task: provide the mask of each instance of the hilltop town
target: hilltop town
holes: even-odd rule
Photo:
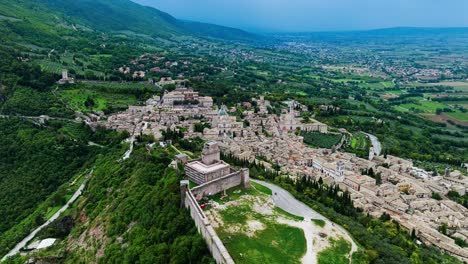
[[[354,154],[340,151],[339,147],[346,141],[347,130],[338,129],[343,135],[343,140],[331,149],[311,148],[304,143],[300,131],[311,132],[332,133],[330,127],[312,118],[304,118],[301,114],[308,111],[307,107],[293,100],[284,102],[279,115],[270,113],[273,105],[262,96],[240,104],[236,107],[215,106],[211,97],[201,96],[191,88],[179,87],[172,91],[166,91],[162,97],[155,96],[147,101],[145,106],[130,106],[127,110],[102,118],[94,124],[121,131],[128,131],[132,136],[149,135],[160,141],[164,140],[163,134],[168,131],[182,132],[185,138],[198,138],[217,141],[223,152],[232,154],[240,159],[261,163],[269,170],[278,165],[282,174],[295,178],[310,177],[316,180],[320,179],[328,185],[336,184],[343,190],[349,191],[356,207],[373,216],[379,217],[384,213],[388,214],[410,232],[414,232],[422,243],[435,246],[463,260],[468,260],[468,251],[455,243],[454,239],[466,240],[468,236],[468,209],[444,196],[450,191],[464,195],[468,184],[468,180],[460,171],[447,169],[444,175],[437,175],[414,166],[412,161],[389,155],[383,155],[371,147],[368,159],[358,157]],[[245,109],[239,116],[238,108]]]
[[[381,28],[374,22],[368,26],[376,30],[301,32],[295,25],[291,30],[258,34],[272,22],[285,25],[304,15],[304,19],[318,19],[311,10],[284,2],[289,8],[275,9],[270,0],[264,6],[248,2],[231,27],[201,22],[228,11],[231,16],[236,8],[225,8],[242,1],[205,1],[209,9],[198,2],[191,8],[170,8],[176,17],[147,5],[154,0],[80,1],[0,0],[0,263],[460,264],[468,262],[468,28]],[[338,8],[350,15],[331,19],[338,9],[324,9],[316,27],[309,23],[300,23],[304,29],[334,28],[330,23],[357,26],[349,6],[357,7],[354,1]],[[267,17],[291,18],[266,21],[255,34],[235,27],[241,19],[252,20],[276,10],[277,13]],[[395,24],[404,17],[395,16],[405,6],[386,1]],[[380,12],[359,8],[359,23]],[[423,14],[429,24],[447,25],[449,21]],[[434,12],[456,16],[444,2]],[[200,21],[186,21],[180,11],[196,13]],[[458,4],[452,8],[465,17]]]

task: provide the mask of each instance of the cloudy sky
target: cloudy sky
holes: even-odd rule
[[[468,0],[133,0],[139,3],[157,8],[181,19],[212,23],[255,31],[316,31],[339,30],[370,29],[403,26],[428,27],[468,27]]]

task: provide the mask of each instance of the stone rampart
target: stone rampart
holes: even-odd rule
[[[186,185],[181,187],[184,188],[183,193],[185,195],[184,202],[185,207],[189,209],[192,219],[194,220],[199,232],[204,238],[213,257],[218,264],[233,264],[235,263],[229,253],[220,239],[216,233],[210,222],[199,205],[197,201],[189,188]]]
[[[247,187],[250,181],[249,173],[248,169],[242,169],[239,171],[233,171],[229,174],[220,178],[211,181],[198,186],[192,189],[191,191],[197,200],[201,199],[205,196],[210,196],[240,185]]]

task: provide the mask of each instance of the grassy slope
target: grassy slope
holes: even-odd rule
[[[143,6],[128,0],[115,0],[111,1],[99,0],[77,0],[72,2],[64,0],[46,0],[45,2],[51,7],[62,11],[68,16],[77,18],[82,22],[91,27],[104,31],[129,31],[141,34],[160,37],[168,37],[180,35],[193,35],[205,37],[211,37],[230,40],[255,40],[257,36],[242,30],[204,23],[180,21],[168,14],[154,8]]]
[[[348,264],[349,262],[348,255],[351,249],[351,244],[342,238],[341,238],[337,240],[330,238],[331,247],[324,250],[318,253],[318,264]]]
[[[56,0],[47,0],[42,2],[46,3],[50,8],[62,11],[68,16],[76,18],[80,21],[91,27],[104,31],[132,31],[138,33],[152,35],[162,37],[169,37],[173,35],[187,33],[177,25],[177,20],[170,15],[153,8],[144,7],[130,1],[124,0],[115,0],[111,1],[97,0],[78,0],[74,1]]]

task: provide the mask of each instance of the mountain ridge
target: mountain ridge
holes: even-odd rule
[[[193,35],[199,37],[205,37],[218,38],[226,40],[255,40],[258,36],[248,32],[238,29],[205,23],[179,20],[167,13],[152,7],[144,6],[128,0],[116,0],[112,1],[104,0],[78,0],[71,2],[63,0],[46,0],[42,2],[52,9],[59,10],[68,16],[78,19],[82,22],[97,29],[105,31],[105,30],[118,31],[127,30],[150,35],[154,37],[170,37],[176,35]]]

